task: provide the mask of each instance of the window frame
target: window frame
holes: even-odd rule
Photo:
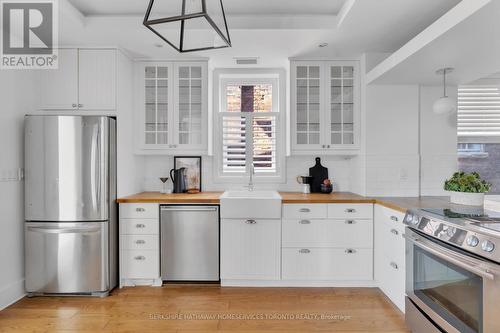
[[[258,172],[254,173],[254,183],[284,183],[286,179],[286,168],[285,164],[286,144],[286,84],[285,71],[281,69],[218,69],[214,71],[214,90],[213,97],[214,101],[213,116],[214,169],[213,172],[215,183],[247,184],[249,179],[251,162],[246,161],[245,172],[232,173],[223,171],[223,155],[222,120],[224,116],[238,116],[243,114],[247,119],[247,127],[253,125],[251,121],[254,117],[265,116],[274,116],[276,120],[276,172],[269,174]],[[253,113],[231,112],[226,111],[227,104],[226,87],[235,84],[239,85],[250,84],[272,84],[272,112],[257,112]],[[251,146],[247,146],[247,155],[251,150]]]

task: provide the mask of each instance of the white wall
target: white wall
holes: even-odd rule
[[[0,310],[24,295],[24,235],[23,231],[24,213],[24,181],[1,181],[0,186],[0,223],[1,227],[0,238]],[[1,103],[0,116],[0,150],[1,154],[0,169],[3,178],[13,175],[16,169],[23,167],[24,159],[23,119],[24,115],[33,111],[35,104],[36,87],[34,81],[35,73],[31,71],[17,70],[10,71],[2,70],[0,74],[0,99]]]
[[[442,96],[442,87],[432,86],[404,85],[369,85],[367,89],[367,122],[366,177],[367,195],[376,196],[429,196],[446,194],[442,188],[444,180],[450,176],[457,169],[457,144],[456,113],[449,115],[438,115],[433,113],[432,106],[435,100]],[[455,98],[457,87],[447,87],[448,95]]]
[[[444,181],[451,176],[453,172],[457,171],[458,164],[457,155],[457,114],[445,115],[437,115],[432,112],[432,106],[435,100],[442,96],[444,88],[436,86],[422,86],[420,90],[420,115],[421,119],[420,124],[421,129],[420,134],[421,156],[421,195],[447,195],[443,188]],[[457,98],[457,87],[447,87],[447,93],[449,97]]]

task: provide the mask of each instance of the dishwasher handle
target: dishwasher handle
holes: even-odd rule
[[[161,206],[161,211],[217,211],[219,207],[211,206]]]

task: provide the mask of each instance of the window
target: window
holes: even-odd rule
[[[229,179],[233,182],[248,182],[247,177],[253,167],[256,181],[281,181],[284,152],[283,145],[284,137],[282,128],[283,124],[283,114],[280,110],[280,101],[279,76],[275,74],[258,76],[254,74],[249,77],[233,75],[219,75],[219,106],[215,112],[215,133],[217,168],[219,180]]]
[[[458,139],[460,143],[470,142],[471,143],[500,143],[500,90],[498,86],[490,85],[484,85],[482,86],[460,86],[458,89]]]
[[[500,174],[497,167],[500,163],[500,90],[498,86],[494,85],[470,85],[458,87],[458,121],[457,125],[458,143],[457,151],[458,155],[458,166],[459,170],[467,172],[478,172],[482,178],[492,184],[489,194],[500,194]]]

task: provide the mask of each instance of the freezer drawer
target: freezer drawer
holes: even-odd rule
[[[108,222],[93,222],[91,223],[25,223],[25,251],[26,289],[27,293],[96,293],[106,291],[110,288],[108,266]]]
[[[161,276],[163,280],[170,281],[219,281],[219,206],[173,206],[161,206],[161,220],[160,224],[161,244]]]

